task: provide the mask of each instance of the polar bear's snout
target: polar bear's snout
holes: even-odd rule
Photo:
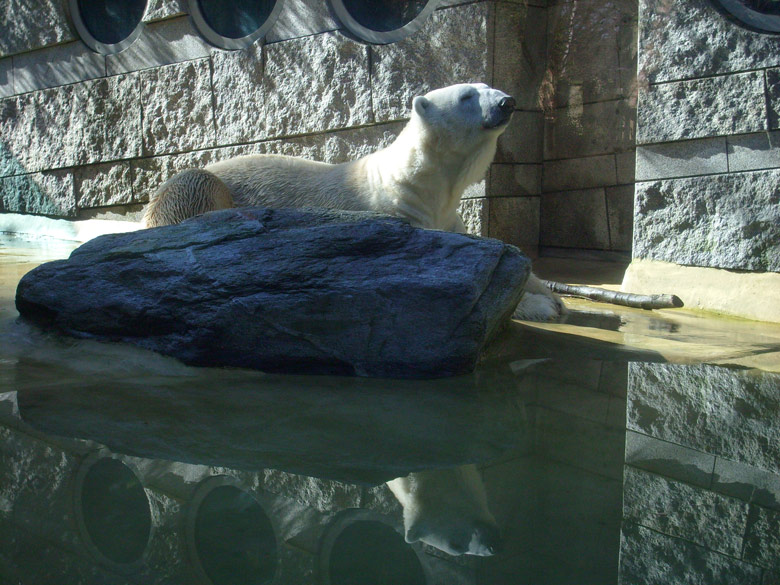
[[[516,106],[516,101],[512,96],[505,95],[499,99],[495,105],[490,108],[483,125],[487,129],[491,129],[500,127],[508,123],[511,118]]]

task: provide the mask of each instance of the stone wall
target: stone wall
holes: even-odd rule
[[[30,0],[11,0],[0,15],[0,212],[75,218],[137,219],[143,204],[157,185],[178,170],[248,152],[286,153],[341,163],[392,141],[404,124],[413,95],[456,82],[485,81],[516,96],[518,109],[485,181],[468,191],[462,211],[471,232],[498,237],[533,253],[541,241],[542,245],[626,250],[630,241],[633,162],[633,110],[630,99],[634,69],[635,0],[558,2],[548,8],[547,0],[478,1],[444,0],[420,32],[391,45],[370,45],[353,39],[333,16],[326,0],[289,0],[265,41],[236,52],[213,48],[193,29],[184,0],[150,0],[141,37],[124,52],[106,56],[89,51],[71,28],[63,1],[47,0],[48,20],[21,17],[32,10]],[[560,72],[548,68],[548,58],[558,46],[550,38],[574,39]],[[555,100],[545,119],[539,91],[546,74],[556,73]],[[588,54],[595,40],[604,59],[595,62]]]
[[[542,246],[627,251],[631,248],[635,145],[637,0],[557,0],[549,6],[546,75],[541,100],[545,113],[544,154],[541,215],[541,242]]]
[[[637,117],[636,195],[633,254],[635,258],[666,261],[682,265],[757,271],[780,271],[780,48],[780,37],[751,32],[724,18],[708,0],[642,0],[640,8],[638,75],[640,89]]]

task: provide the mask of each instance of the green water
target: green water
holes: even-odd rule
[[[780,579],[780,376],[765,371],[696,364],[627,361],[621,352],[566,351],[565,358],[541,354],[537,346],[460,378],[419,382],[266,374],[241,370],[199,369],[132,347],[55,337],[19,322],[12,303],[16,281],[36,263],[68,254],[68,245],[5,239],[0,246],[0,584],[389,584],[662,584],[679,583],[768,585]],[[384,482],[410,474],[420,493],[403,507]],[[622,328],[620,319],[577,313],[572,322],[611,329]],[[417,513],[425,542],[405,542],[404,511],[409,519]],[[453,554],[481,540],[491,540],[491,556]],[[487,522],[501,532],[499,537],[479,528]]]

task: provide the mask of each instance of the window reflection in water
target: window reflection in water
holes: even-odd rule
[[[250,35],[260,28],[270,16],[277,0],[197,0],[205,22],[217,33],[222,36],[233,39],[238,39]]]
[[[116,44],[130,36],[141,21],[147,4],[146,0],[78,0],[78,6],[81,18],[89,32],[97,41],[107,44]]]
[[[406,25],[419,15],[428,3],[428,0],[378,0],[374,1],[360,0],[344,0],[344,6],[356,21],[363,26],[369,29],[381,32],[385,32],[398,29]]]

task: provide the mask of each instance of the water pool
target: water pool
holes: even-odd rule
[[[671,311],[650,313],[575,301],[567,324],[513,324],[472,376],[422,382],[265,374],[240,370],[193,368],[134,347],[55,337],[19,323],[12,301],[20,276],[42,261],[67,256],[73,244],[3,239],[0,248],[0,584],[276,583],[281,584],[598,584],[679,583],[768,585],[780,579],[780,327]],[[411,473],[416,491],[404,508],[384,482]],[[451,555],[469,546],[469,539],[490,541],[491,556]],[[404,514],[417,530],[426,542],[404,542]],[[495,522],[502,542],[483,526]]]

